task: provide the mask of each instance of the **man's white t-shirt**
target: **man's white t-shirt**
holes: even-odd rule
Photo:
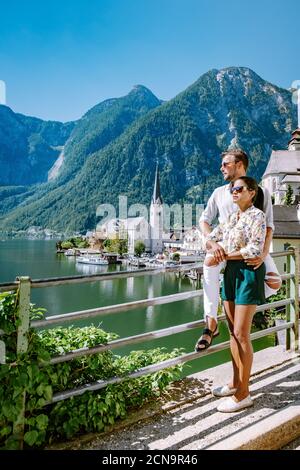
[[[231,184],[226,184],[215,189],[209,199],[207,205],[205,209],[201,215],[199,221],[202,222],[207,222],[210,226],[218,218],[219,223],[223,223],[227,221],[229,216],[234,212],[238,211],[238,205],[233,202],[232,195],[230,191]],[[263,210],[266,216],[266,226],[271,228],[274,232],[273,211],[271,198],[270,194],[266,188],[262,188],[264,193],[264,203]]]

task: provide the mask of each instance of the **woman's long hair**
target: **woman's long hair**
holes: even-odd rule
[[[246,185],[247,185],[248,189],[255,191],[255,195],[254,195],[252,200],[255,207],[263,211],[264,199],[264,194],[262,188],[259,186],[254,178],[247,176],[242,176],[236,179],[245,181]]]

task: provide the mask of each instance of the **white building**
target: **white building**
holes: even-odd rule
[[[201,232],[199,228],[195,227],[193,227],[189,230],[187,230],[184,234],[183,244],[182,249],[188,251],[188,250],[197,252],[201,252],[204,251],[203,241],[203,237]]]
[[[158,164],[156,168],[155,178],[154,189],[150,207],[150,228],[151,248],[151,252],[154,254],[161,253],[163,250],[163,204],[160,192],[160,184],[159,177]]]
[[[300,128],[298,128],[292,133],[292,137],[288,145],[288,150],[283,150],[273,151],[262,179],[262,186],[267,188],[274,199],[275,204],[278,205],[283,204],[284,198],[289,185],[291,186],[294,195],[298,200],[300,196]]]
[[[126,221],[128,219],[121,219],[115,218],[107,221],[102,224],[103,225],[98,226],[95,234],[97,238],[102,239],[107,239],[126,238],[127,236]]]
[[[156,169],[153,195],[151,200],[150,211],[150,223],[143,217],[135,217],[124,219],[113,218],[109,220],[97,227],[94,238],[105,240],[106,238],[113,239],[119,238],[122,239],[127,238],[128,242],[128,253],[133,254],[136,241],[142,241],[145,245],[146,251],[150,251],[154,254],[161,253],[163,250],[163,205],[160,191],[160,187],[158,165]]]
[[[164,232],[163,235],[163,244],[164,248],[170,251],[179,251],[182,249],[183,243],[183,239],[184,235],[183,235],[182,231],[173,231],[175,232],[170,232],[168,233]]]
[[[149,238],[149,233],[150,229],[148,221],[143,217],[135,217],[126,219],[125,224],[127,226],[128,248],[128,253],[133,254],[134,252],[136,242],[139,241],[144,242],[146,251],[150,251],[148,250],[151,249],[151,241]]]

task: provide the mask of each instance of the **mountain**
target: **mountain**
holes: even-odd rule
[[[29,185],[46,181],[48,177],[48,172],[54,163],[67,139],[68,139],[75,125],[75,122],[63,123],[52,121],[45,121],[15,113],[8,106],[0,105],[0,163],[1,167],[0,178],[0,186],[9,185]]]
[[[24,207],[35,202],[39,203],[40,199],[45,195],[51,193],[50,200],[57,197],[57,193],[63,196],[67,182],[71,180],[82,167],[89,157],[94,152],[103,148],[118,137],[131,124],[149,111],[160,105],[161,101],[156,98],[150,90],[143,86],[137,84],[129,94],[123,97],[106,100],[90,109],[81,119],[77,121],[63,147],[60,147],[60,153],[56,154],[56,158],[48,172],[48,182],[40,185],[28,186],[0,186],[0,216],[3,216],[18,206]]]
[[[64,153],[64,161],[58,176],[62,182],[70,179],[79,170],[89,157],[93,153],[103,148],[123,133],[128,126],[152,109],[160,105],[161,101],[156,98],[151,91],[145,87],[137,84],[130,93],[124,97],[105,100],[92,108],[80,119],[65,146]]]
[[[69,162],[65,159],[66,169],[62,169],[60,178],[69,171],[72,177],[61,185],[43,192],[39,189],[1,221],[6,229],[24,229],[33,224],[55,229],[83,231],[94,228],[97,222],[96,209],[99,204],[109,203],[118,209],[118,194],[127,195],[129,204],[135,203],[150,204],[156,161],[159,161],[161,189],[164,202],[169,204],[186,202],[193,203],[204,203],[214,188],[222,182],[220,171],[220,153],[230,146],[241,146],[250,156],[249,174],[260,180],[273,148],[285,148],[292,130],[297,125],[296,112],[293,108],[291,93],[264,80],[250,69],[241,67],[231,67],[220,70],[213,69],[203,75],[192,85],[173,99],[158,106],[139,117],[106,145],[97,149],[98,129],[83,150],[70,152]],[[84,139],[79,139],[80,146],[88,138],[93,126],[88,125]],[[67,142],[65,147],[76,144]],[[73,133],[78,131],[78,123]]]

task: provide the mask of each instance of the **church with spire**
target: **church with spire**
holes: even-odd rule
[[[103,224],[98,225],[93,237],[96,241],[100,240],[122,238],[127,238],[129,254],[134,254],[136,242],[140,241],[144,243],[146,252],[154,254],[162,253],[163,249],[163,203],[161,195],[158,163],[157,162],[155,173],[153,193],[151,198],[149,220],[145,216],[134,217],[130,217],[126,219],[114,218],[108,220]]]
[[[156,167],[154,186],[153,195],[151,200],[150,211],[150,222],[149,226],[150,234],[150,242],[151,252],[154,254],[161,253],[163,249],[163,203],[160,190],[160,185],[158,163]]]

